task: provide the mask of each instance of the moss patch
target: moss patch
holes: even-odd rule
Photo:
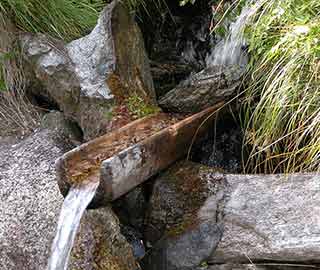
[[[156,183],[151,201],[152,206],[149,213],[147,234],[151,241],[158,241],[161,237],[170,238],[175,238],[197,227],[201,221],[198,216],[199,209],[204,205],[207,198],[217,193],[220,185],[221,174],[215,174],[221,172],[221,169],[214,169],[190,162],[180,162],[165,172]]]
[[[129,111],[133,117],[134,118],[140,118],[144,117],[148,115],[154,114],[160,111],[160,108],[151,104],[150,104],[142,98],[137,94],[133,94],[126,99],[126,103]]]

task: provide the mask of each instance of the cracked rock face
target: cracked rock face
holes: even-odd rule
[[[148,214],[146,221],[146,238],[151,248],[145,260],[146,269],[173,269],[188,270],[203,269],[203,264],[211,267],[208,269],[251,269],[247,264],[264,262],[278,264],[278,269],[288,269],[290,263],[300,265],[320,262],[320,174],[268,175],[225,175],[216,172],[217,169],[187,162],[177,164],[171,168],[157,179],[151,197]],[[263,265],[257,269],[275,269],[270,266]]]
[[[54,161],[73,146],[67,144],[59,131],[41,130],[20,141],[4,139],[4,143],[0,140],[0,255],[0,269],[11,270],[41,270],[46,269],[52,242],[54,237],[60,210],[64,198],[60,193],[55,177]],[[127,270],[137,269],[131,248],[125,239],[120,233],[119,221],[110,209],[106,208],[87,212],[80,225],[80,231],[71,256],[70,269],[95,270],[104,269]]]
[[[166,110],[176,112],[191,113],[195,113],[214,105],[221,101],[227,101],[230,97],[236,93],[236,89],[240,84],[243,73],[243,69],[237,66],[214,66],[205,69],[198,73],[190,76],[187,80],[181,82],[177,87],[170,91],[161,98],[160,97],[159,105]]]
[[[29,90],[34,94],[41,96],[57,104],[67,117],[77,122],[83,130],[86,140],[95,137],[101,133],[106,133],[110,120],[106,115],[110,114],[115,101],[131,94],[137,93],[151,101],[155,100],[154,88],[147,56],[144,47],[143,39],[140,30],[129,13],[119,1],[115,0],[102,11],[96,26],[89,35],[65,44],[61,41],[49,38],[42,34],[26,34],[21,37],[21,42],[24,54],[24,58],[34,72],[35,79],[42,85]]]

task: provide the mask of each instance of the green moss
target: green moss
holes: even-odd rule
[[[164,180],[170,188],[170,194],[167,198],[167,203],[172,206],[168,208],[173,209],[174,213],[169,213],[166,221],[167,225],[167,228],[165,233],[167,237],[174,238],[179,236],[187,231],[194,229],[199,224],[198,213],[199,210],[202,206],[211,192],[208,187],[207,179],[204,175],[206,172],[201,168],[202,166],[189,162],[185,164],[182,162],[177,164],[177,166],[170,168],[163,178]],[[211,174],[213,170],[208,169]],[[192,193],[192,196],[188,195]]]
[[[172,225],[168,228],[166,232],[166,236],[170,238],[175,238],[191,230],[196,227],[199,223],[199,221],[197,217],[197,211],[193,211],[195,212],[191,212],[184,215],[180,222],[176,223],[177,224]]]
[[[104,116],[105,116],[107,120],[111,121],[114,115],[113,111],[111,110],[104,112]]]
[[[204,261],[200,263],[200,267],[203,268],[208,268],[209,266],[207,261]]]
[[[136,118],[140,118],[144,117],[148,115],[154,114],[160,111],[159,107],[152,105],[147,102],[137,94],[133,94],[127,98],[126,101],[127,106],[130,113]]]

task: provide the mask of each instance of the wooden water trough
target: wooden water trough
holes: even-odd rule
[[[141,119],[135,121],[113,132],[88,142],[66,153],[56,161],[56,168],[59,186],[62,193],[65,197],[71,185],[83,183],[90,181],[100,181],[98,189],[90,207],[97,207],[105,205],[118,198],[160,171],[166,168],[177,160],[185,156],[195,136],[198,138],[204,134],[206,130],[210,127],[216,114],[214,113],[223,107],[224,103],[223,102],[190,116],[180,116],[161,113]]]

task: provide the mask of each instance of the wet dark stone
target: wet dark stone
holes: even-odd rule
[[[143,33],[147,51],[151,62],[151,71],[154,81],[156,92],[158,98],[172,89],[182,80],[186,78],[193,71],[197,72],[205,67],[205,59],[210,50],[210,45],[212,37],[209,32],[209,27],[211,18],[209,1],[198,1],[193,5],[189,4],[184,7],[179,6],[179,1],[168,1],[161,8],[154,8],[154,4],[150,3],[147,7],[149,14],[140,14],[138,20]]]
[[[143,225],[143,221],[145,213],[147,206],[147,201],[145,197],[145,193],[142,186],[139,186],[134,189],[114,202],[112,207],[119,217],[120,221],[124,224],[131,226],[137,230],[141,230]]]
[[[240,123],[235,120],[231,115],[223,115],[225,116],[218,117],[215,124],[209,132],[207,133],[205,138],[195,144],[192,149],[191,160],[208,166],[217,168],[225,172],[232,173],[238,173],[242,172],[242,152],[243,134],[241,130]]]
[[[142,233],[140,232],[136,229],[130,226],[124,225],[122,223],[121,227],[121,231],[122,235],[124,235],[126,239],[131,246],[134,257],[138,260],[140,260],[145,256],[146,252],[144,244],[143,239]]]
[[[183,81],[173,89],[167,93],[167,94],[160,98],[159,103],[160,107],[167,111],[174,112],[191,113],[195,113],[211,106],[213,106],[222,101],[228,102],[233,96],[235,96],[240,85],[244,71],[242,67],[235,65],[230,65],[228,66],[216,66],[208,67],[197,73],[192,75],[187,79]]]
[[[218,243],[222,235],[221,221],[222,217],[219,213],[222,209],[226,197],[224,192],[227,188],[223,175],[218,172],[214,169],[195,163],[182,161],[169,168],[168,170],[159,176],[155,182],[146,217],[144,236],[149,249],[146,256],[143,261],[143,269],[152,270],[160,270],[165,269],[169,270],[184,269],[184,267],[193,267],[198,265],[210,255]],[[210,201],[207,200],[211,197]]]

